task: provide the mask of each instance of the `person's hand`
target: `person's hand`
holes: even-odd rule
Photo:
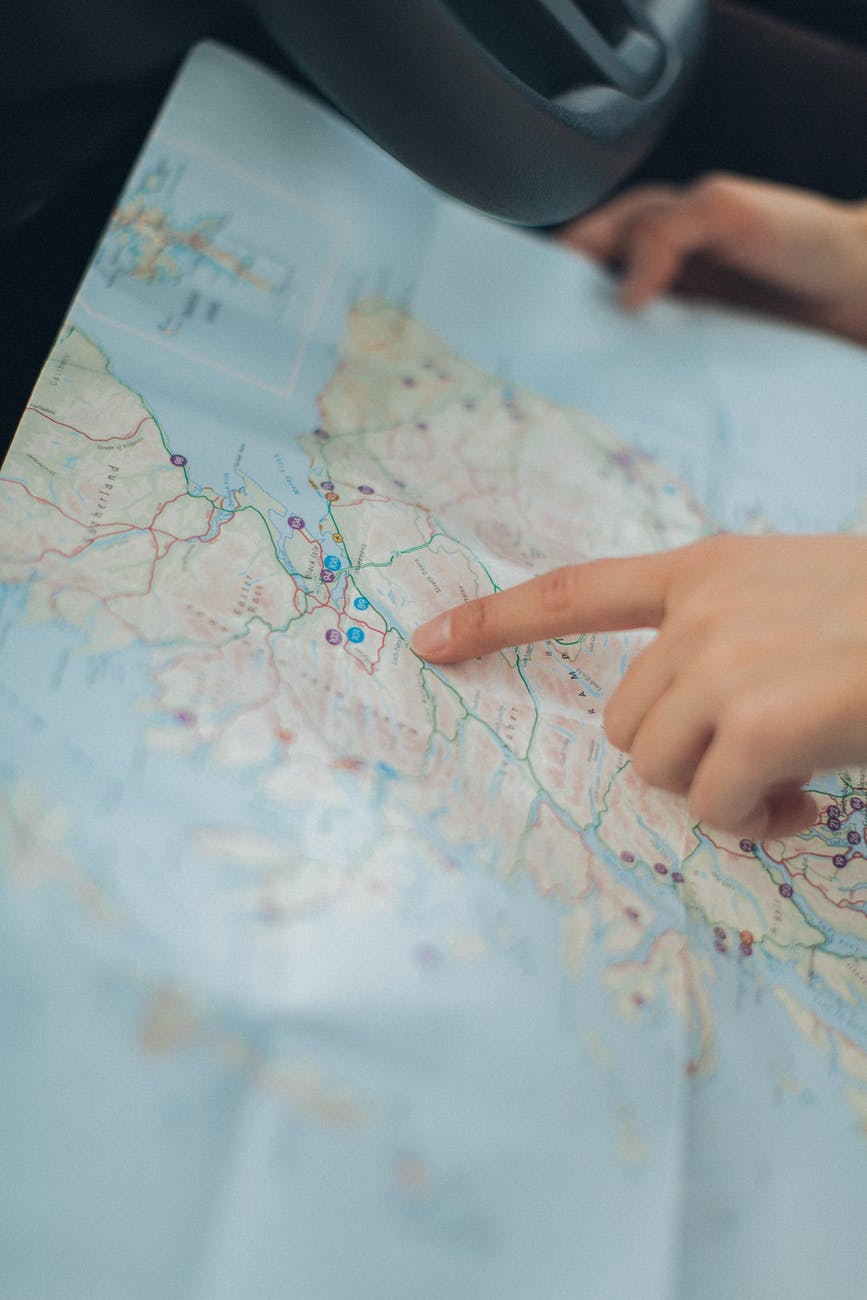
[[[557,238],[594,259],[621,269],[620,299],[625,307],[637,309],[668,289],[735,302],[799,321],[867,343],[867,204],[839,202],[792,188],[716,173],[685,187],[654,185],[629,189],[587,216],[561,229]]]
[[[867,760],[867,538],[851,536],[791,537],[742,537],[722,535],[655,555],[603,560],[557,569],[508,590],[461,605],[423,625],[412,638],[414,651],[432,663],[447,664],[542,639],[639,627],[658,627],[658,635],[631,665],[605,709],[605,731],[612,744],[629,753],[637,773],[651,784],[688,796],[692,814],[718,828],[758,839],[790,834],[813,823],[815,803],[801,788],[812,772]]]

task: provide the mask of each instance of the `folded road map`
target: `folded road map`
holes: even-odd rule
[[[665,300],[638,318],[620,312],[607,276],[538,236],[510,230],[440,197],[323,108],[225,48],[205,44],[191,54],[121,197],[29,403],[0,478],[0,1017],[0,1292],[11,1300],[803,1300],[864,1297],[867,1187],[867,775],[857,770],[815,778],[821,812],[813,828],[787,841],[739,841],[692,823],[682,800],[647,789],[601,731],[604,703],[648,634],[575,635],[448,669],[424,665],[408,647],[412,630],[441,609],[563,563],[674,546],[720,528],[801,531],[867,527],[867,351],[802,330]]]

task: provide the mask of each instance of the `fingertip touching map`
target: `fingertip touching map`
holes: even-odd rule
[[[0,1282],[3,1295],[56,1300],[368,1300],[679,1300],[863,1295],[865,1258],[857,1215],[867,1192],[867,771],[817,775],[818,821],[788,841],[738,841],[691,822],[683,801],[645,787],[601,730],[605,701],[648,634],[575,635],[448,669],[423,664],[408,647],[412,630],[438,610],[566,562],[675,546],[720,528],[865,528],[867,354],[840,342],[732,314],[663,302],[639,320],[619,313],[606,277],[569,254],[445,202],[327,111],[232,52],[209,43],[192,52],[118,204],[31,398],[0,477],[0,897],[0,1000],[7,1044],[0,1084]]]

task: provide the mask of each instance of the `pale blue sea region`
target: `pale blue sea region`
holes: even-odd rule
[[[652,455],[685,479],[715,525],[737,530],[758,512],[780,531],[828,530],[842,526],[862,507],[867,493],[867,449],[863,434],[863,413],[867,405],[867,356],[864,349],[805,330],[713,307],[686,306],[666,299],[636,317],[616,306],[613,281],[590,265],[542,240],[502,227],[454,206],[443,206],[412,300],[414,310],[464,355],[556,400],[588,411],[602,419],[622,441]]]

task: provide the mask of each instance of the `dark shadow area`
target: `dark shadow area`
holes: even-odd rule
[[[707,55],[693,92],[663,141],[630,180],[645,179],[687,181],[709,170],[726,170],[811,189],[845,201],[867,197],[867,161],[863,125],[867,118],[867,47],[795,25],[765,11],[772,5],[755,7],[719,2],[713,4]],[[844,7],[851,12],[853,30],[865,31],[867,6],[859,1]],[[813,10],[819,6],[777,0],[777,10]],[[842,5],[837,15],[844,27]]]

